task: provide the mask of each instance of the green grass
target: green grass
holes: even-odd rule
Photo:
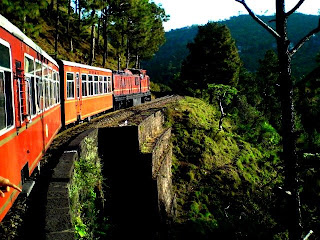
[[[273,206],[275,199],[272,199],[272,190],[274,186],[282,183],[282,177],[279,173],[279,158],[277,152],[279,148],[279,136],[271,125],[265,122],[261,131],[255,134],[260,134],[262,139],[259,143],[254,145],[245,141],[246,137],[237,135],[237,127],[231,118],[225,118],[224,123],[224,130],[218,131],[219,112],[215,107],[195,98],[187,97],[170,106],[167,112],[167,125],[172,126],[173,140],[173,167],[174,187],[177,198],[177,207],[178,215],[174,235],[176,239],[193,236],[199,239],[209,239],[214,236],[223,236],[227,239],[237,238],[236,234],[240,231],[249,236],[255,236],[265,238],[279,234],[274,230],[275,222],[269,211]],[[238,221],[241,215],[243,220]]]

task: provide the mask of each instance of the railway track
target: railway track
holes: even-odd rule
[[[41,239],[45,239],[45,234],[44,230],[45,218],[46,194],[53,170],[56,165],[66,146],[79,134],[91,128],[108,127],[113,127],[118,126],[130,118],[136,115],[141,115],[146,112],[155,111],[164,107],[169,103],[179,100],[181,96],[171,95],[156,99],[150,102],[145,103],[141,105],[119,110],[114,112],[109,112],[96,117],[89,122],[85,122],[78,125],[72,126],[61,132],[57,135],[41,161],[41,172],[36,172],[32,178],[36,183],[32,192],[28,198],[20,194],[14,205],[0,224],[0,240]]]

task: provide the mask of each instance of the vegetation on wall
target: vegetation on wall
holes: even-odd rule
[[[101,163],[98,155],[98,151],[97,147],[94,143],[94,139],[87,137],[84,141],[83,157],[82,155],[79,160],[75,162],[75,168],[71,186],[69,188],[70,203],[71,207],[72,222],[74,226],[76,239],[95,239],[105,235],[104,231],[107,227],[107,223],[105,223],[102,215],[101,214],[103,202],[102,181],[103,179],[101,171]]]

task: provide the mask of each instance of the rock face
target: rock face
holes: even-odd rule
[[[174,197],[172,193],[172,176],[171,172],[172,156],[172,152],[170,140],[171,134],[171,129],[163,129],[164,117],[161,111],[155,111],[137,122],[137,119],[128,119],[129,125],[116,128],[107,128],[99,129],[99,148],[104,164],[104,173],[110,187],[111,200],[106,203],[107,208],[106,211],[116,225],[119,226],[119,231],[115,233],[117,239],[133,238],[144,239],[167,239],[169,230],[170,223],[174,215]],[[130,126],[133,121],[135,124]]]
[[[54,171],[47,196],[46,239],[74,239],[69,208],[68,186],[72,178],[74,163],[84,153],[82,145],[86,136],[96,139],[99,153],[103,166],[103,173],[105,178],[106,192],[105,190],[106,202],[104,212],[116,227],[112,232],[113,239],[159,239],[168,239],[170,223],[174,216],[175,199],[172,192],[172,179],[171,168],[172,162],[171,129],[163,129],[164,115],[160,110],[146,113],[127,120],[125,124],[117,127],[101,128],[84,132],[71,142],[65,152],[61,157],[59,163]]]

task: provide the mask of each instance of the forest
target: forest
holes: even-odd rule
[[[56,58],[78,62],[96,66],[105,67],[115,70],[119,70],[127,67],[139,67],[141,61],[152,57],[153,55],[165,41],[164,32],[162,22],[167,21],[169,17],[162,8],[154,3],[147,0],[62,0],[38,0],[34,1],[26,0],[4,0],[0,2],[0,13],[19,28],[45,51]]]
[[[212,22],[197,27],[197,31],[191,32],[196,35],[186,46],[188,50],[180,65],[175,65],[177,58],[166,60],[168,71],[164,70],[157,77],[162,78],[161,74],[174,73],[169,81],[166,74],[164,82],[154,83],[155,91],[178,92],[182,95],[191,96],[168,109],[169,121],[174,131],[174,183],[178,200],[178,219],[173,229],[174,239],[212,239],[216,237],[220,239],[319,239],[320,220],[319,215],[319,141],[320,137],[318,124],[319,114],[319,68],[315,62],[312,68],[312,58],[317,58],[319,46],[312,48],[312,54],[302,56],[311,60],[306,63],[311,70],[299,79],[292,74],[290,61],[293,55],[307,46],[302,46],[310,37],[319,32],[318,18],[313,25],[299,36],[301,40],[286,34],[285,21],[277,16],[277,31],[262,24],[265,33],[276,38],[273,48],[265,49],[262,59],[255,56],[257,67],[254,71],[246,68],[246,61],[240,56],[246,47],[239,48],[237,40],[232,37],[232,33],[227,24]],[[174,31],[178,40],[192,27]],[[259,45],[258,41],[267,39],[257,34],[249,46]],[[163,60],[165,54],[150,61]],[[170,46],[162,48],[169,52]]]
[[[147,69],[153,81],[165,84],[170,86],[170,81],[174,79],[174,74],[180,71],[180,67],[183,60],[188,54],[187,43],[192,42],[198,31],[198,26],[194,25],[193,26],[172,30],[165,33],[166,41],[152,59],[143,62],[142,66]],[[233,17],[228,20],[220,21],[219,23],[226,25],[230,30],[232,36],[235,40],[238,51],[245,68],[252,72],[257,72],[259,65],[259,59],[263,59],[267,50],[272,50],[276,51],[276,41],[248,15],[242,15]],[[320,36],[315,34],[294,57],[292,61],[293,67],[293,75],[298,81],[312,71],[317,65],[317,56],[318,52],[314,49],[319,49],[320,43]],[[311,29],[317,26],[318,16],[301,14],[302,13],[294,13],[288,20],[288,33],[293,44],[298,42],[299,36],[303,36]],[[272,16],[260,16],[266,22],[272,21]],[[273,22],[270,26],[275,26]]]

